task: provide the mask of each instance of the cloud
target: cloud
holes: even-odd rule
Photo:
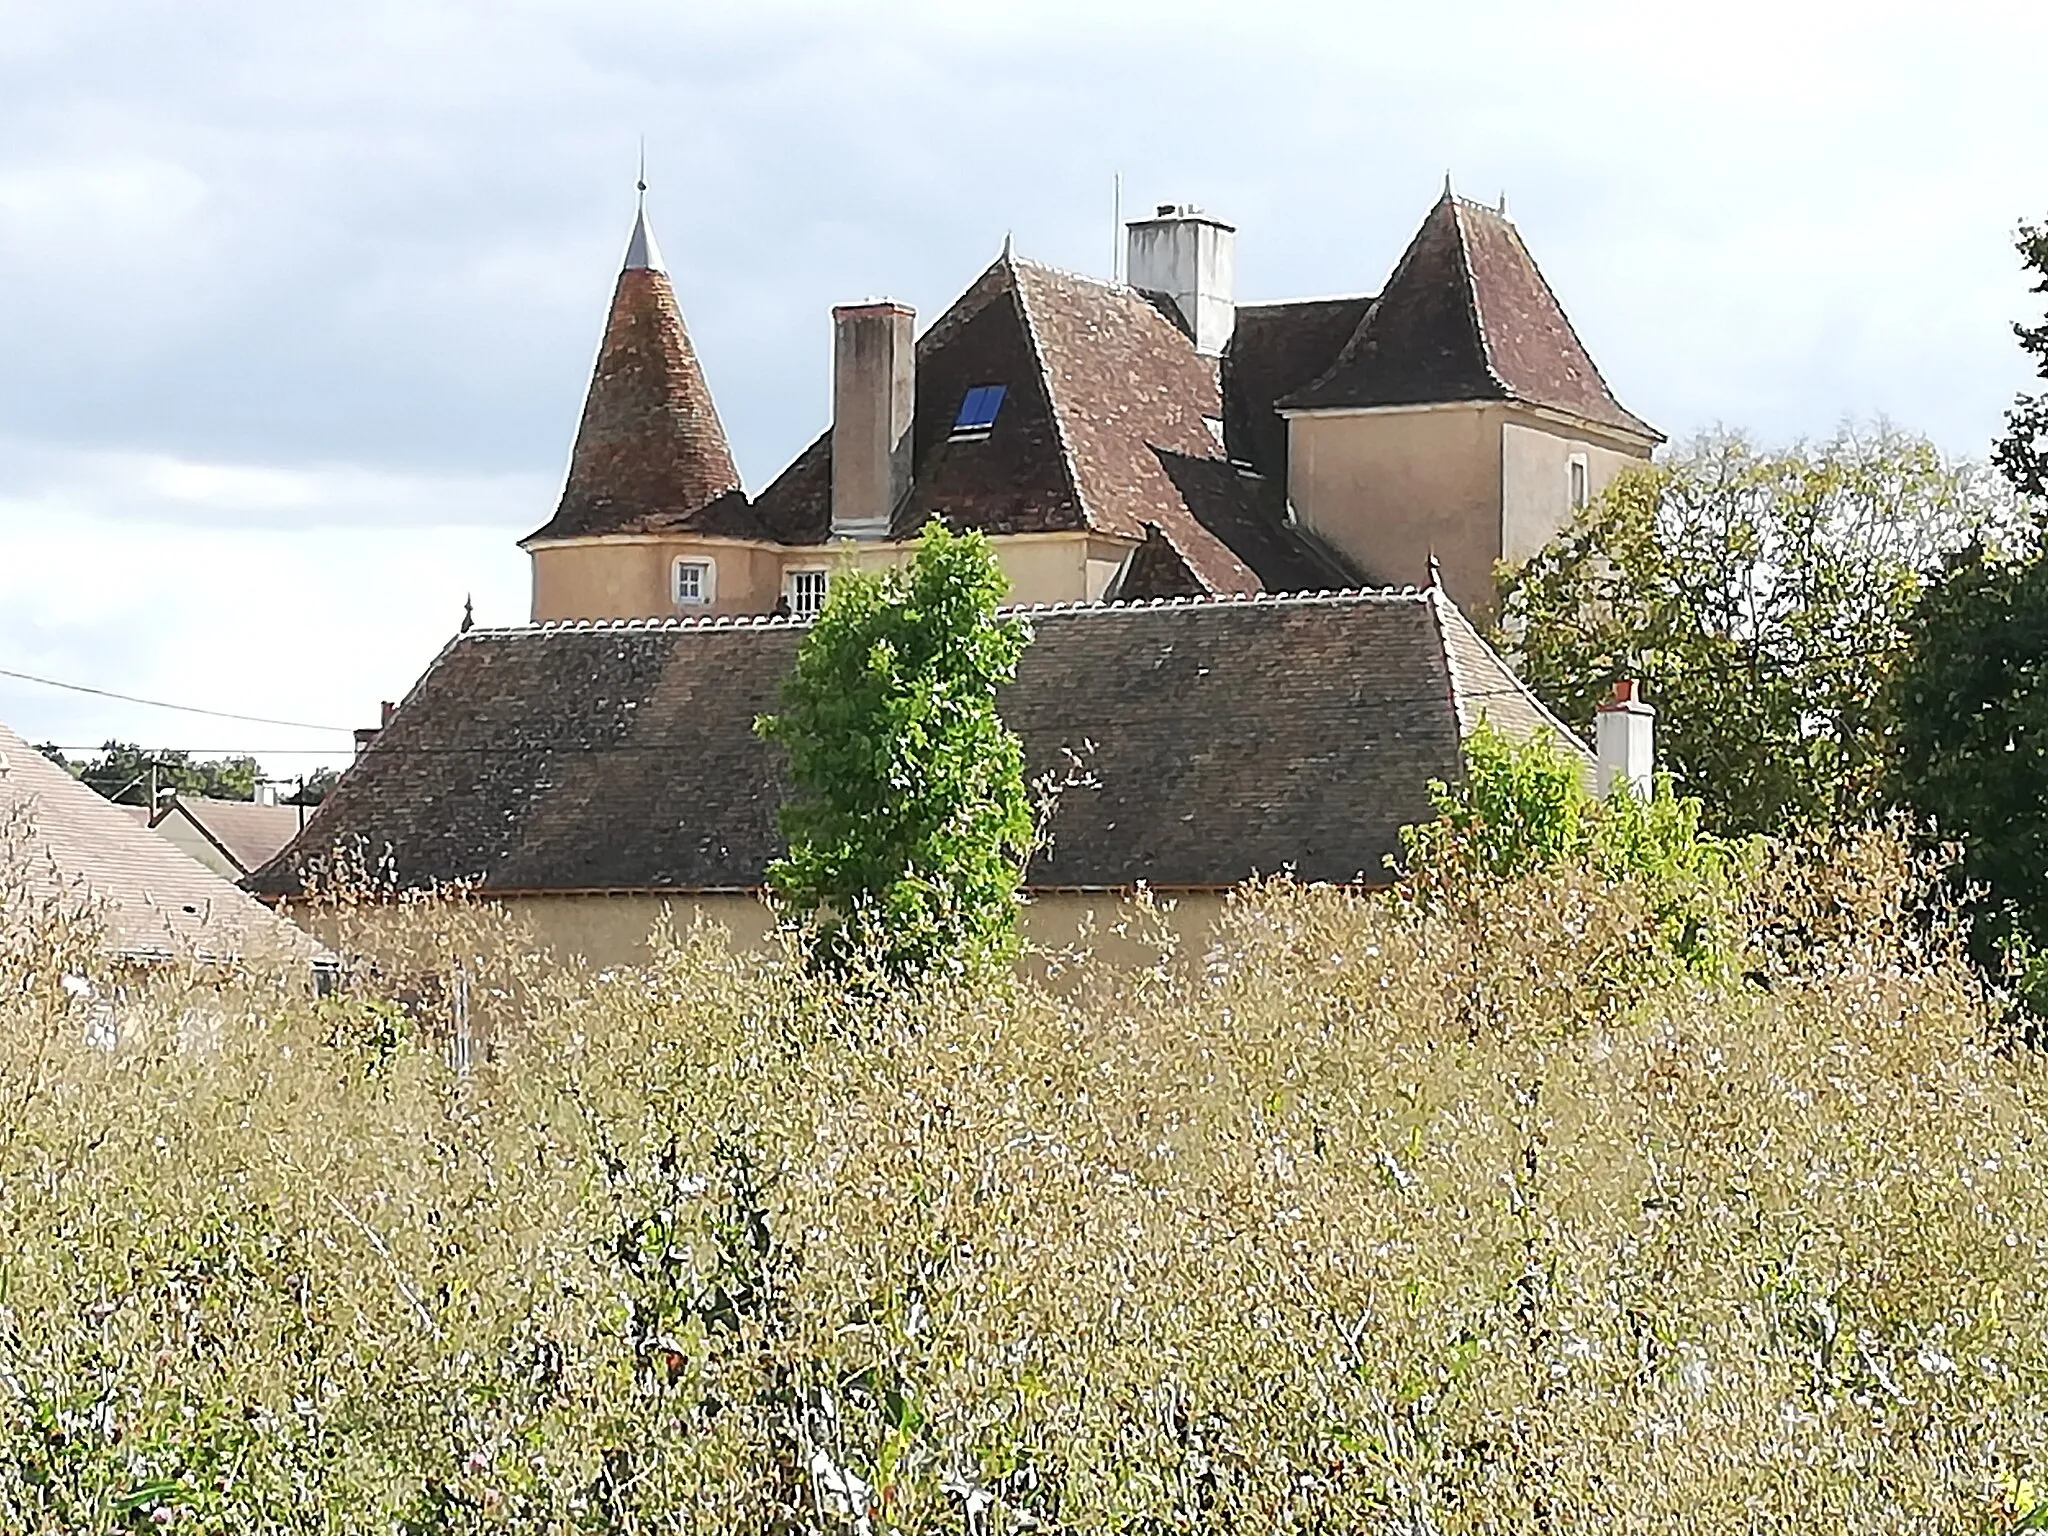
[[[324,503],[310,503],[298,527],[174,521],[120,497],[126,471],[47,488],[32,501],[0,494],[0,668],[230,713],[332,725],[335,731],[305,731],[177,713],[0,678],[0,719],[30,738],[86,748],[111,737],[218,752],[256,752],[279,775],[348,760],[350,727],[374,721],[378,700],[400,697],[458,626],[465,596],[473,593],[479,623],[523,622],[528,600],[526,564],[503,525],[392,524],[369,537]],[[233,498],[274,478],[270,471],[172,465],[173,487]],[[435,505],[439,486],[394,484],[397,499],[421,510]],[[325,484],[317,476],[285,476],[298,495]]]
[[[556,488],[552,479],[536,474],[455,474],[407,473],[356,465],[270,465],[205,461],[148,451],[67,448],[0,438],[0,512],[9,511],[20,524],[62,525],[82,516],[98,521],[180,527],[262,528],[285,532],[342,529],[362,529],[366,540],[382,540],[386,530],[460,526],[490,528],[509,543],[546,521]]]
[[[935,316],[1013,235],[1024,253],[1095,273],[1109,268],[1111,173],[1124,173],[1127,205],[1195,199],[1235,219],[1247,298],[1376,289],[1450,169],[1469,194],[1507,194],[1526,237],[1622,400],[1677,436],[1723,420],[1780,439],[1881,412],[1961,453],[1981,453],[2026,373],[2008,324],[2035,311],[2009,244],[2020,217],[2048,213],[2048,100],[2033,77],[2048,49],[2048,8],[1742,0],[1692,10],[1596,0],[1447,6],[1051,0],[1020,6],[780,0],[680,7],[665,0],[342,0],[318,7],[86,0],[8,8],[0,42],[0,665],[346,722],[403,688],[443,640],[469,587],[496,619],[524,612],[525,566],[512,541],[545,519],[561,475],[630,217],[635,147],[647,138],[656,225],[747,482],[760,487],[826,422],[831,304],[885,292]],[[18,728],[193,740],[179,720],[0,690]]]

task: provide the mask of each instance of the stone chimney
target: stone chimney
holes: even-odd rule
[[[1639,698],[1637,684],[1631,679],[1616,680],[1610,698],[1596,708],[1595,747],[1598,794],[1603,798],[1611,797],[1618,786],[1638,798],[1647,799],[1652,794],[1654,778],[1654,709]]]
[[[1161,204],[1154,218],[1127,224],[1127,280],[1132,288],[1169,300],[1201,355],[1220,356],[1234,329],[1234,227],[1208,216],[1193,205]]]
[[[893,514],[910,487],[915,391],[913,309],[890,300],[834,308],[834,369],[831,453],[831,531],[833,538],[886,539]]]
[[[397,704],[392,701],[380,701],[380,724],[376,727],[356,728],[353,733],[355,746],[355,755],[360,756],[377,738],[383,729],[389,725],[396,712]]]

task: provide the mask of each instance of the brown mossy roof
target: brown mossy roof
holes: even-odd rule
[[[1223,417],[1217,370],[1151,300],[1131,289],[1006,256],[992,265],[918,341],[912,489],[891,532],[906,538],[935,516],[951,527],[995,534],[1084,531],[1141,542],[1157,531],[1178,552],[1178,567],[1202,594],[1225,595],[1328,585],[1353,579],[1323,555],[1303,548],[1284,520],[1284,499],[1265,492],[1216,492],[1236,477],[1210,423]],[[754,516],[784,542],[823,542],[830,534],[830,431],[815,440],[754,502]],[[953,420],[969,388],[1003,384],[1006,397],[986,437],[954,441]],[[1180,595],[1179,581],[1162,589],[1125,585],[1126,596]]]
[[[1445,193],[1426,218],[1381,292],[1327,373],[1279,401],[1281,408],[1305,410],[1507,400],[1548,407],[1633,435],[1659,440],[1661,434],[1618,404],[1510,220],[1503,214]]]
[[[648,267],[628,267],[619,276],[572,453],[564,490],[554,517],[528,540],[684,530],[758,537],[714,401],[693,347],[667,273]]]
[[[1061,797],[1050,851],[1034,860],[1028,880],[1038,887],[1218,886],[1288,869],[1309,880],[1381,880],[1401,826],[1431,815],[1427,783],[1462,772],[1461,741],[1483,711],[1509,729],[1562,731],[1488,653],[1440,594],[1406,591],[1020,609],[1037,633],[999,707],[1023,741],[1031,774],[1062,769],[1075,751],[1096,785]],[[448,646],[294,843],[248,882],[264,894],[289,895],[335,846],[384,859],[405,887],[472,878],[486,891],[755,890],[782,847],[774,815],[787,790],[781,753],[752,732],[753,718],[774,708],[806,627],[790,620],[624,622],[473,631]]]

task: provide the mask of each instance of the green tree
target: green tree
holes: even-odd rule
[[[2004,558],[1976,546],[1954,557],[1921,599],[1912,618],[1913,639],[1894,679],[1893,695],[1899,723],[1893,748],[1897,794],[1940,836],[1961,845],[1962,871],[1977,889],[1974,940],[1981,961],[1993,963],[2005,949],[2023,965],[2048,948],[2048,675],[2048,560]]]
[[[1700,799],[1708,828],[1734,834],[1860,819],[1884,804],[1885,741],[1892,725],[1884,684],[1905,640],[1905,626],[1925,580],[1944,554],[1978,537],[2015,541],[2027,524],[2017,498],[1978,465],[1947,461],[1927,440],[1882,428],[1767,452],[1735,432],[1704,435],[1657,464],[1622,476],[1555,542],[1519,569],[1505,571],[1501,642],[1532,686],[1564,718],[1584,728],[1615,677],[1634,675],[1659,702],[1659,757],[1683,791]]]
[[[283,797],[283,803],[295,805],[315,806],[321,803],[339,781],[340,771],[331,767],[319,767],[304,775],[298,786],[290,795]]]
[[[1465,776],[1454,785],[1434,780],[1430,786],[1437,820],[1402,830],[1407,895],[1426,904],[1486,902],[1496,883],[1576,864],[1606,881],[1638,883],[1645,892],[1660,951],[1687,968],[1706,973],[1721,970],[1731,956],[1737,877],[1755,855],[1747,840],[1720,838],[1702,830],[1702,804],[1674,791],[1669,775],[1660,774],[1648,798],[1624,793],[1597,800],[1587,788],[1584,761],[1545,734],[1518,740],[1483,723],[1466,743]]]
[[[2023,494],[2037,498],[2048,497],[2048,393],[2018,396],[2007,418],[2007,434],[1994,448],[1994,461],[2008,480]],[[2024,265],[2034,277],[2031,292],[2048,295],[2048,225],[2022,225],[2016,242]],[[2031,359],[2040,377],[2048,382],[2048,321],[2034,326],[2016,323],[2014,328],[2022,348]]]
[[[152,788],[176,790],[179,794],[245,801],[253,798],[259,770],[256,758],[245,756],[197,761],[183,749],[147,749],[132,743],[108,740],[98,755],[72,762],[56,747],[46,745],[40,750],[107,798],[130,804],[147,804]]]
[[[1011,679],[1031,633],[1024,621],[997,613],[1008,586],[989,543],[977,534],[954,535],[935,524],[925,532],[907,569],[838,575],[822,613],[802,643],[780,713],[757,720],[756,730],[786,750],[797,794],[779,815],[790,851],[770,867],[770,886],[789,910],[812,925],[817,959],[832,967],[868,961],[897,974],[981,969],[1009,957],[1016,944],[1017,893],[1034,831],[1020,744],[997,715],[996,690]]]

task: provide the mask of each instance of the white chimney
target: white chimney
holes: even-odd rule
[[[913,308],[893,302],[881,301],[834,308],[834,370],[832,434],[831,531],[833,538],[882,539],[888,535],[893,514],[910,487],[915,396]]]
[[[277,803],[277,789],[274,783],[259,779],[255,784],[252,797],[254,804],[274,807]]]
[[[1616,680],[1610,698],[1596,708],[1595,747],[1598,794],[1603,798],[1611,797],[1618,785],[1639,799],[1647,799],[1653,792],[1654,770],[1654,709],[1641,700],[1634,680]]]
[[[1206,215],[1193,205],[1161,204],[1154,218],[1128,224],[1126,278],[1132,288],[1170,300],[1200,354],[1220,357],[1234,329],[1234,227]]]

